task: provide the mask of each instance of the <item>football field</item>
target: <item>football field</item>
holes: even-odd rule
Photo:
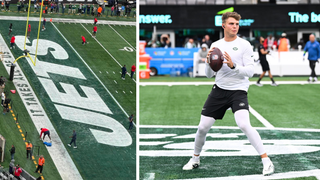
[[[202,83],[200,78],[195,82],[145,82],[140,84],[140,133],[139,137],[140,145],[140,179],[272,179],[320,179],[320,119],[319,112],[320,106],[319,102],[320,96],[319,92],[320,84],[309,84],[304,81],[277,81],[280,85],[276,87],[271,86],[265,77],[266,81],[261,82],[265,84],[262,88],[251,84],[248,93],[248,97],[250,108],[250,118],[252,126],[256,128],[261,136],[263,143],[268,154],[275,166],[275,174],[267,177],[262,176],[262,165],[260,157],[236,124],[231,110],[227,110],[223,120],[217,120],[209,132],[203,149],[199,168],[189,171],[183,171],[182,167],[188,162],[193,153],[194,139],[202,107],[212,87],[212,83],[206,81]]]
[[[61,22],[57,20],[53,22],[47,22],[45,31],[40,31],[39,45],[37,53],[36,66],[32,64],[30,59],[26,57],[20,59],[16,68],[13,83],[7,82],[6,92],[12,97],[13,104],[20,104],[13,107],[14,112],[26,116],[22,127],[28,129],[30,134],[26,139],[41,147],[41,151],[45,156],[47,165],[44,169],[43,178],[45,179],[136,179],[136,134],[135,129],[128,131],[129,122],[127,117],[131,114],[136,114],[136,87],[135,74],[132,80],[127,73],[125,80],[121,79],[121,67],[126,64],[128,73],[131,67],[136,61],[135,36],[136,27],[126,23],[119,23],[119,25],[99,24],[96,38],[91,37],[93,26],[92,21],[79,20],[75,23]],[[1,75],[9,79],[8,71],[13,60],[21,56],[24,48],[25,21],[12,18],[9,20],[0,20],[0,33],[3,39],[1,46],[6,55],[1,64]],[[6,152],[11,147],[11,143],[18,142],[21,153],[15,157],[17,163],[33,175],[38,176],[34,172],[36,166],[25,161],[25,146],[13,119],[11,120],[11,124],[5,125],[1,117],[0,133],[7,139]],[[27,41],[26,47],[30,52],[31,57],[35,60],[38,21],[31,21],[31,34]],[[41,127],[47,127],[51,131],[52,147],[45,147],[37,137]],[[13,23],[13,34],[16,39],[15,48],[9,50],[11,36],[8,36],[9,23]],[[71,139],[72,129],[77,131],[77,149],[67,146]],[[10,159],[9,155],[5,155],[5,161],[3,165],[8,166]],[[82,45],[81,36],[85,36],[88,44]],[[16,89],[18,94],[9,93],[11,89]],[[8,127],[12,128],[13,132],[4,131]],[[8,119],[12,118],[7,114],[4,118]]]

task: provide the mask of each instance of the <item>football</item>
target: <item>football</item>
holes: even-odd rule
[[[215,47],[211,53],[209,57],[209,64],[212,70],[216,72],[220,70],[223,64],[223,62],[224,58],[222,53],[219,48]]]

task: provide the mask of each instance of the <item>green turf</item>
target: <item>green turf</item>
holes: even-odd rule
[[[200,115],[204,103],[211,90],[212,86],[204,86],[140,86],[140,119],[139,123],[143,125],[145,124],[152,125],[199,125]],[[232,111],[228,110],[223,120],[221,121],[219,120],[213,125],[218,126],[236,126]],[[263,126],[254,116],[250,115],[252,125],[259,127]]]
[[[135,108],[136,101],[135,97],[136,91],[135,82],[126,74],[126,80],[122,80],[120,72],[122,66],[118,65],[114,59],[100,46],[80,24],[73,25],[65,24],[55,24],[57,27],[64,35],[67,39],[78,52],[95,73],[101,80],[110,91],[120,104],[121,104],[128,114],[135,114],[136,109]],[[112,55],[121,65],[126,64],[127,70],[129,73],[132,64],[135,63],[135,52],[129,52],[120,50],[118,49],[123,49],[124,46],[128,46],[127,43],[108,26],[98,25],[97,39]],[[135,36],[135,27],[130,27],[131,31],[123,32],[127,36]],[[89,44],[83,46],[81,43],[81,35],[84,35]],[[84,25],[91,34],[93,26],[91,25]],[[74,27],[78,29],[78,31],[73,31]],[[132,44],[135,42],[128,41]]]
[[[140,180],[147,176],[147,173],[155,173],[155,179],[189,179],[193,178],[226,177],[245,175],[254,175],[261,174],[262,170],[262,164],[259,155],[255,155],[253,156],[201,156],[201,163],[199,168],[191,171],[183,171],[182,168],[185,163],[187,163],[190,157],[168,156],[155,157],[145,156],[140,156]],[[284,173],[294,171],[303,171],[316,169],[320,168],[318,155],[319,156],[320,151],[301,154],[287,154],[269,155],[275,166],[275,173]],[[176,137],[195,133],[197,129],[193,128],[140,128],[140,134],[175,134],[174,136],[156,139],[148,138],[140,139],[140,142],[167,142],[161,145],[140,145],[140,151],[152,151],[156,150],[169,152],[174,149],[169,149],[163,146],[178,143],[184,143],[193,142],[194,138],[176,138]],[[275,139],[280,140],[320,140],[319,132],[300,132],[292,131],[270,130],[258,130],[263,140],[271,140]],[[241,133],[240,129],[211,129],[208,133],[219,133],[223,134],[234,133]],[[247,139],[245,135],[241,135],[236,138],[219,138],[207,137],[207,142],[211,141],[230,140],[245,140]],[[222,150],[215,150],[218,152],[229,151],[221,149]],[[303,179],[314,179],[314,177],[309,177],[307,178],[300,178]],[[210,153],[210,149],[202,150]]]
[[[199,77],[195,78],[185,77],[171,77],[168,75],[165,75],[161,76],[153,76],[149,78],[151,79],[140,79],[140,82],[201,82],[214,81],[214,78]],[[308,77],[305,77],[301,76],[299,77],[274,77],[274,80],[277,81],[307,81]],[[270,78],[267,76],[266,76],[261,80],[264,81],[269,81],[271,82]],[[250,78],[250,81],[256,81],[260,78],[258,77],[254,77]]]
[[[34,146],[40,146],[40,155],[43,154],[46,161],[43,171],[44,178],[48,180],[52,180],[61,179],[61,178],[45,146],[39,139],[39,134],[36,132],[39,131],[35,127],[27,111],[26,110],[18,93],[13,94],[9,91],[15,88],[11,81],[7,81],[5,91],[8,92],[7,97],[12,100],[12,109],[15,115],[18,116],[18,121],[24,135],[28,134],[26,140],[31,142]],[[7,168],[9,165],[11,158],[9,150],[12,144],[16,147],[15,160],[15,164],[20,164],[20,166],[36,178],[40,175],[34,172],[36,167],[33,161],[26,159],[26,147],[20,132],[14,119],[10,112],[5,115],[2,114],[2,109],[1,107],[0,124],[0,134],[6,138],[5,160],[1,165]],[[1,75],[9,79],[9,75],[6,73],[5,69],[1,62],[0,69]],[[37,149],[33,149],[35,150],[34,155],[37,162],[39,157],[38,154]]]
[[[268,86],[259,87],[253,86],[249,87],[248,96],[249,104],[275,127],[308,128],[320,128],[318,112],[319,106],[318,100],[320,96],[317,92],[320,86],[316,84],[307,84],[305,85],[279,85],[278,87]],[[206,85],[198,86],[189,85],[191,86],[140,86],[140,124],[161,125],[198,125],[201,109],[207,97],[211,90],[211,86]],[[217,121],[216,125],[235,125],[231,112],[228,111],[223,121]],[[261,125],[251,114],[250,118],[253,126],[261,126]],[[154,96],[155,93],[159,96]]]
[[[66,4],[66,7],[64,13],[62,13],[62,9],[60,5],[59,9],[59,13],[51,13],[41,15],[44,16],[48,18],[60,18],[79,19],[92,19],[92,23],[94,17],[90,14],[91,15],[85,14],[77,15],[77,13],[75,14],[68,14],[68,5],[70,4]],[[136,9],[134,7],[132,10],[130,14],[130,16],[112,16],[110,15],[111,9],[111,7],[106,7],[105,9],[105,13],[100,17],[98,17],[98,21],[101,20],[121,21],[136,21],[135,14]],[[9,11],[3,11],[1,7],[0,13],[0,16],[27,16],[27,12],[22,11],[18,12],[16,4],[10,4],[9,9],[11,10]],[[40,10],[39,8],[38,12],[34,13],[34,9],[33,4],[31,6],[30,17],[39,17],[40,15]],[[76,9],[76,13],[77,11],[79,9]],[[43,10],[46,7],[44,6]]]
[[[52,73],[49,74],[50,78],[57,87],[59,91],[64,92],[60,84],[61,83],[73,84],[77,90],[85,98],[84,92],[79,86],[85,86],[94,88],[104,102],[112,112],[113,114],[101,113],[118,121],[126,128],[129,126],[127,117],[97,79],[79,57],[76,52],[85,60],[102,82],[110,91],[128,114],[135,113],[135,84],[128,76],[125,81],[120,78],[120,66],[113,61],[104,51],[99,44],[93,41],[89,34],[87,39],[90,43],[83,46],[81,43],[81,39],[80,35],[88,33],[82,26],[78,25],[70,26],[61,24],[57,25],[63,34],[75,49],[76,53],[58,32],[50,22],[46,26],[46,31],[41,32],[40,39],[45,39],[55,42],[63,47],[67,52],[69,56],[68,60],[60,61],[53,59],[51,54],[44,56],[38,56],[39,60],[78,68],[87,80],[73,78]],[[136,165],[135,157],[136,151],[136,135],[134,130],[129,132],[132,139],[132,144],[127,147],[117,147],[98,143],[91,133],[90,128],[103,131],[111,131],[105,128],[69,121],[62,119],[49,96],[48,96],[38,78],[25,60],[19,60],[18,62],[28,79],[52,123],[78,169],[84,179],[104,179],[106,174],[116,179],[135,179]],[[77,143],[78,149],[73,149],[66,146],[70,141],[70,137],[73,128],[77,130]],[[14,31],[15,35],[24,34],[25,22],[14,21],[15,30]],[[10,39],[6,34],[9,21],[1,21],[1,24],[7,24],[0,27],[1,34],[5,34],[4,38],[8,44]],[[17,48],[12,50],[16,58],[22,51]],[[36,33],[32,33],[30,39],[36,39]],[[91,173],[103,168],[102,173]],[[31,22],[32,27],[36,27],[37,22]],[[75,32],[74,27],[79,27]],[[118,74],[112,74],[113,70]],[[113,54],[118,52],[110,51]],[[100,33],[102,36],[107,34]],[[70,32],[67,28],[71,28]],[[115,84],[114,80],[118,81]],[[136,33],[130,32],[134,35]],[[110,72],[108,75],[106,71]]]

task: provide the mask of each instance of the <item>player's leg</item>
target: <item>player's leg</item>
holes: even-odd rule
[[[314,68],[315,70],[315,65],[312,60],[309,60],[309,66],[311,70],[311,74],[308,80],[308,82],[311,82],[313,77],[314,77],[315,72]]]
[[[275,82],[271,73],[269,69],[268,72],[268,74],[270,79],[272,82],[272,84],[270,85],[274,86],[278,86]]]
[[[263,167],[263,175],[269,175],[274,173],[274,168],[273,164],[266,154],[261,138],[258,132],[251,126],[249,116],[249,111],[245,109],[240,109],[234,113],[235,119],[238,126],[241,130],[247,137],[252,146],[253,146],[261,157],[264,169]]]
[[[263,86],[260,82],[264,76],[266,72],[267,71],[263,71],[258,80],[256,83],[256,85],[261,87],[262,86]]]
[[[200,122],[199,124],[195,139],[194,153],[192,157],[186,165],[184,165],[183,170],[191,170],[198,167],[200,164],[200,155],[202,148],[205,143],[206,137],[206,135],[212,126],[214,124],[215,120],[214,118],[202,115],[201,116]]]

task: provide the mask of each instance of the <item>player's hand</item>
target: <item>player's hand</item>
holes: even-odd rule
[[[227,60],[222,63],[226,63],[228,67],[232,68],[233,67],[233,63],[231,58],[227,52],[224,52],[223,57],[224,55],[224,59]]]
[[[212,47],[208,52],[206,59],[206,63],[209,63],[209,58],[211,54],[215,47]]]

